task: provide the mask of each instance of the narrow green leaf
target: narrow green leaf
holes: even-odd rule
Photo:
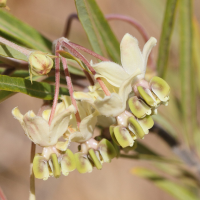
[[[15,92],[7,91],[0,90],[0,103],[1,103],[10,97],[16,94]]]
[[[27,56],[26,56],[20,52],[6,45],[2,44],[0,44],[0,55],[4,57],[9,57],[14,58],[19,60],[28,61],[28,60]]]
[[[197,195],[194,195],[196,194],[188,189],[188,188],[176,183],[169,180],[164,177],[159,175],[155,172],[151,170],[143,168],[135,168],[131,170],[132,174],[133,174],[146,179],[153,182],[156,186],[172,195],[173,197],[179,200],[197,200],[199,199]]]
[[[85,30],[91,44],[95,52],[101,55],[103,54],[103,49],[105,48],[102,48],[100,42],[99,43],[100,37],[103,44],[109,55],[114,62],[120,63],[120,48],[119,43],[117,39],[104,16],[97,4],[95,0],[75,0],[77,10],[79,18]]]
[[[160,77],[164,77],[167,69],[167,65],[169,52],[170,47],[171,35],[172,35],[175,16],[176,7],[177,3],[177,0],[167,0],[166,6],[164,19],[163,21],[162,30],[159,47],[159,53],[157,63],[157,67],[159,74]]]
[[[192,60],[192,1],[190,0],[182,0],[180,1],[179,2],[179,12],[180,34],[180,63],[181,85],[181,98],[182,108],[183,118],[183,122],[185,129],[185,135],[186,135],[185,139],[191,146],[192,140],[191,133],[193,133],[192,130],[192,126],[193,122],[191,123],[189,122],[193,121],[192,112],[192,100],[191,95],[192,97],[192,79],[195,77],[192,77],[193,72],[192,65],[193,65]]]
[[[4,37],[9,40],[25,46],[29,48],[35,49],[47,52],[50,52],[51,48],[51,42],[43,36],[37,31],[33,28],[31,27],[27,24],[21,21],[13,16],[8,12],[5,11],[1,9],[0,12],[0,34],[3,38]]]
[[[4,90],[14,92],[18,92],[26,94],[30,96],[40,98],[46,100],[52,100],[54,97],[54,93],[55,87],[46,83],[40,83],[35,81],[34,80],[32,85],[31,82],[32,81],[21,78],[16,78],[3,75],[0,75],[0,90]],[[68,90],[65,88],[60,88],[60,94],[67,95],[69,95]]]

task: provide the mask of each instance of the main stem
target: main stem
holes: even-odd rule
[[[31,148],[30,163],[30,189],[29,200],[34,200],[36,199],[35,194],[35,179],[33,171],[33,161],[35,154],[36,145],[32,142],[31,144]]]
[[[60,43],[61,42],[57,41],[55,49],[55,54],[57,57],[55,59],[55,90],[53,103],[50,116],[49,121],[49,125],[50,125],[53,119],[53,117],[55,113],[57,103],[59,94],[60,77],[60,62],[59,53],[56,51],[60,50]]]
[[[68,87],[69,92],[72,104],[73,104],[77,111],[75,115],[77,121],[77,125],[79,128],[81,120],[78,110],[78,107],[76,101],[73,96],[73,87],[70,75],[68,68],[67,61],[66,59],[62,57],[61,59],[62,61],[64,72],[65,72],[66,80]]]

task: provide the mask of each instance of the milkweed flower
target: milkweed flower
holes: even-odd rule
[[[64,140],[72,142],[80,143],[80,151],[74,154],[76,165],[77,170],[81,173],[91,172],[94,165],[98,169],[102,169],[102,162],[110,162],[116,155],[115,150],[112,144],[108,140],[104,139],[97,141],[91,137],[93,137],[94,131],[97,121],[97,117],[99,116],[99,112],[94,108],[92,102],[80,101],[76,102],[81,120],[79,127],[78,127],[76,119],[74,114],[72,114],[69,123],[68,129],[64,135]],[[66,108],[71,104],[71,99],[67,96],[62,96],[61,98],[65,104]]]
[[[76,112],[75,106],[71,105],[67,108],[65,106],[63,102],[57,104],[56,110],[51,125],[48,124],[49,118],[49,114],[51,111],[51,109],[45,110],[42,112],[42,116],[37,116],[33,111],[29,111],[24,115],[22,115],[16,106],[12,111],[13,116],[19,121],[26,135],[31,141],[40,146],[43,147],[43,152],[40,154],[36,154],[33,163],[33,170],[36,178],[40,178],[46,180],[50,175],[54,175],[55,177],[59,177],[60,171],[59,164],[61,164],[62,172],[66,174],[65,170],[66,164],[65,159],[69,159],[73,160],[71,153],[65,150],[69,144],[66,144],[66,148],[64,150],[62,145],[60,145],[58,141],[63,135],[67,130],[70,119],[70,115]],[[61,163],[58,163],[58,159],[63,160]]]

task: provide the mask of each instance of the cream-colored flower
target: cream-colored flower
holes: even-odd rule
[[[92,138],[94,131],[95,126],[97,122],[97,117],[99,114],[99,112],[93,108],[92,108],[91,104],[87,102],[83,102],[77,101],[77,105],[79,113],[81,120],[79,127],[78,128],[76,118],[74,114],[72,114],[69,122],[69,126],[65,134],[64,133],[64,137],[68,142],[68,140],[74,142],[82,143]],[[66,108],[71,104],[71,100],[69,96],[62,96],[61,98],[65,104]]]
[[[12,111],[13,116],[19,121],[27,136],[31,141],[43,147],[47,147],[56,145],[56,142],[57,144],[59,138],[63,136],[63,134],[67,131],[70,118],[71,114],[76,112],[75,108],[72,104],[67,108],[66,108],[64,103],[62,102],[57,104],[56,111],[53,119],[51,125],[48,124],[49,116],[50,111],[51,113],[51,109],[43,111],[42,116],[37,116],[33,111],[29,111],[24,115],[21,114],[17,106]]]
[[[99,78],[104,78],[112,85],[116,87],[118,87],[133,74],[138,70],[140,70],[141,74],[137,76],[138,80],[143,79],[145,75],[148,57],[152,49],[156,44],[157,40],[153,37],[150,38],[144,46],[142,53],[138,45],[138,40],[134,37],[127,33],[126,33],[123,38],[120,45],[121,55],[121,60],[122,66],[119,65],[113,62],[107,61],[101,62],[94,65],[93,66],[93,67],[98,74],[94,77],[96,78],[101,77]]]

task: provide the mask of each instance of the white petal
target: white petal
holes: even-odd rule
[[[72,103],[71,104],[71,100],[70,96],[65,95],[61,95],[60,99],[62,100],[65,105],[65,108],[69,107]]]
[[[144,46],[142,54],[143,54],[144,62],[144,68],[142,70],[144,73],[145,75],[146,69],[147,61],[150,53],[153,47],[156,45],[157,41],[154,37],[151,37],[146,43]]]
[[[32,140],[28,133],[28,131],[23,120],[23,116],[19,110],[18,107],[15,107],[12,111],[12,113],[15,119],[17,119],[20,123],[22,127],[25,132],[25,133],[30,140]]]
[[[68,124],[70,119],[70,116],[71,114],[76,112],[76,110],[74,106],[72,105],[67,108],[67,109],[60,113],[55,117],[54,117],[50,126],[50,131],[49,138],[50,138],[52,143],[56,143],[61,136],[66,132],[68,128]]]
[[[107,96],[103,99],[97,99],[94,103],[95,108],[99,111],[101,115],[104,115],[108,117],[115,117],[120,114],[120,113],[124,111],[124,106],[122,100],[118,94],[114,93],[112,93],[111,96]]]
[[[121,55],[121,59],[122,65],[124,69],[127,73],[131,75],[132,74],[138,69],[143,69],[144,67],[144,60],[140,49],[138,45],[138,40],[134,37],[127,33],[126,33],[123,38],[120,45]]]
[[[98,74],[107,79],[108,82],[113,85],[117,87],[119,87],[121,85],[122,81],[127,80],[125,79],[129,76],[128,75],[121,66],[113,62],[108,61],[104,61],[96,64],[92,66],[97,73],[99,73],[94,77],[97,78],[98,76]]]
[[[35,114],[31,111],[30,111],[25,114],[23,119],[26,127],[27,129],[28,134],[32,140],[35,144],[38,144],[42,146],[48,146],[49,144],[51,145],[50,141],[48,140],[49,130],[49,126],[47,121],[41,117],[34,115]]]
[[[130,76],[129,77],[126,81],[122,82],[124,83],[120,86],[119,91],[119,95],[122,100],[124,108],[126,107],[126,102],[130,93],[132,92],[132,85],[135,84],[133,83],[138,81],[138,75],[142,74],[140,73],[142,72],[138,69]]]
[[[108,117],[101,115],[97,117],[97,126],[100,126],[105,128],[110,126],[111,125],[116,124],[116,118],[112,117]]]
[[[86,117],[81,121],[80,126],[80,132],[76,131],[78,132],[73,133],[71,137],[70,136],[71,140],[71,141],[76,142],[77,142],[81,143],[86,141],[92,137],[93,135],[95,126],[97,121],[97,117],[99,113],[96,111],[94,112],[90,115]]]

